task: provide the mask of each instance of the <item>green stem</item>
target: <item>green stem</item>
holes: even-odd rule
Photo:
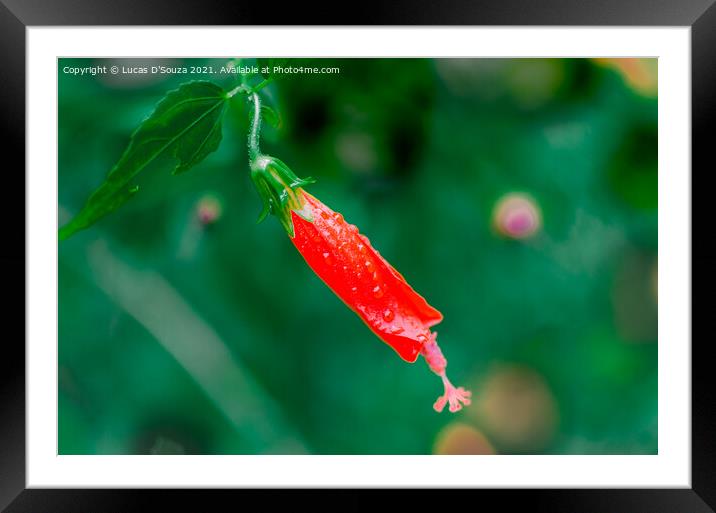
[[[251,92],[250,97],[254,105],[253,115],[251,119],[251,124],[248,135],[248,152],[250,163],[254,163],[261,154],[259,146],[260,139],[261,117],[261,105],[259,95],[255,92]]]
[[[241,85],[247,85],[248,79],[248,78],[245,73],[241,73],[240,80]],[[242,59],[237,57],[236,62],[236,66],[240,67],[242,63]]]
[[[263,202],[263,209],[259,217],[259,221],[263,220],[268,214],[276,215],[286,230],[290,237],[294,237],[294,228],[291,213],[295,212],[308,221],[313,221],[310,211],[304,211],[304,200],[295,191],[314,182],[312,178],[302,179],[296,176],[290,168],[280,160],[269,155],[262,154],[260,150],[260,135],[262,108],[260,98],[255,88],[250,90],[243,85],[241,91],[249,95],[249,101],[253,103],[253,111],[251,117],[248,138],[248,153],[251,178]],[[263,81],[259,86],[267,82]]]
[[[273,78],[267,78],[252,88],[254,92],[258,92],[259,91],[273,82]]]

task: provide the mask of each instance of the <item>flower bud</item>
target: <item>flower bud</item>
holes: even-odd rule
[[[197,218],[202,225],[205,226],[213,224],[221,218],[223,209],[222,201],[216,196],[212,194],[206,194],[198,201],[195,209]]]
[[[515,239],[525,239],[532,236],[541,229],[542,223],[542,218],[540,210],[535,200],[526,194],[518,193],[509,193],[498,200],[493,211],[493,223],[494,227],[498,233],[505,237]]]

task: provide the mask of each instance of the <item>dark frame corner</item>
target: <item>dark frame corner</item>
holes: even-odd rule
[[[335,25],[349,18],[354,25],[588,25],[691,26],[692,53],[692,169],[700,169],[704,175],[714,167],[707,159],[712,145],[708,129],[716,123],[716,0],[545,0],[534,4],[518,0],[451,0],[440,3],[423,0],[359,3],[348,6],[335,3],[323,7],[319,18],[301,2],[282,8],[280,14],[266,4],[215,0],[158,0],[140,5],[131,0],[0,0],[0,91],[2,146],[14,165],[5,167],[4,188],[15,193],[5,200],[5,213],[25,212],[25,174],[12,170],[25,168],[25,77],[26,27],[46,25],[271,25],[282,24]],[[6,230],[0,259],[6,291],[5,324],[17,329],[7,331],[0,367],[0,413],[0,509],[8,511],[133,511],[140,509],[166,510],[168,500],[196,510],[205,510],[208,491],[114,490],[53,490],[25,489],[25,235],[24,224],[13,223],[14,230]],[[693,336],[692,343],[692,489],[495,490],[459,491],[441,495],[444,499],[469,493],[500,500],[501,507],[571,512],[716,512],[716,394],[706,340]],[[353,510],[374,503],[381,491],[322,491],[321,500],[331,502],[340,510]],[[693,267],[701,272],[693,290],[706,289],[710,263],[706,258],[714,244],[703,238],[692,241]],[[272,502],[288,496],[287,492],[226,490],[212,492],[236,500],[238,494],[269,496]],[[422,505],[431,499],[423,489],[403,493],[403,499]],[[315,504],[316,493],[304,489],[289,495],[294,505],[297,497]],[[692,222],[697,225],[712,216],[708,213],[698,216],[692,198]],[[697,310],[706,313],[707,304],[692,301],[692,320]]]

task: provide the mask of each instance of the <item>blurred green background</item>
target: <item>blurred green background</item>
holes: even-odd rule
[[[158,163],[139,175],[140,192],[124,207],[59,245],[59,453],[64,454],[253,454],[257,453],[364,454],[652,454],[657,452],[657,60],[617,59],[348,59],[294,61],[292,65],[337,66],[340,74],[284,76],[264,90],[264,99],[281,113],[282,127],[263,129],[263,150],[286,161],[298,175],[318,178],[308,190],[360,228],[415,289],[446,316],[437,329],[452,380],[473,390],[473,404],[458,414],[436,414],[431,407],[442,386],[422,361],[408,365],[384,344],[310,271],[274,217],[257,226],[260,202],[249,179],[246,151],[247,106],[238,98],[226,113],[222,147],[189,173],[174,177]],[[133,130],[167,91],[191,79],[208,79],[228,88],[237,83],[236,75],[157,74],[76,76],[62,73],[63,66],[114,65],[223,66],[229,59],[61,59],[58,64],[59,150],[59,225],[76,213],[122,153]]]

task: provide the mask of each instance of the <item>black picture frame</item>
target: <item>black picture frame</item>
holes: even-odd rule
[[[381,500],[385,491],[367,490],[295,491],[275,490],[129,490],[25,489],[25,224],[25,115],[26,29],[33,26],[132,25],[346,25],[530,25],[691,26],[692,119],[692,192],[706,193],[693,184],[703,182],[715,165],[707,159],[710,143],[708,127],[714,124],[716,101],[716,12],[714,0],[544,0],[535,3],[522,0],[394,0],[390,2],[333,3],[319,6],[299,2],[281,6],[260,2],[201,0],[160,0],[140,2],[125,0],[0,0],[0,97],[2,117],[0,144],[3,148],[3,210],[5,215],[0,267],[5,299],[2,313],[5,325],[0,365],[0,509],[10,512],[31,511],[103,511],[168,510],[170,503],[201,512],[217,498],[228,499],[238,507],[245,500],[261,499],[272,505],[285,498],[298,508],[305,501],[315,505],[317,492],[321,501],[341,511],[364,509]],[[501,509],[521,509],[574,512],[704,512],[716,510],[716,389],[708,351],[711,342],[694,331],[693,315],[709,306],[692,300],[692,487],[688,489],[538,489],[466,490],[428,494],[426,490],[402,492],[401,504],[405,507],[434,500],[449,508],[452,501],[475,500],[474,507],[480,507],[484,500],[497,501]],[[692,239],[692,270],[699,273],[691,292],[711,286],[713,237]],[[711,216],[705,212],[699,217],[692,195],[692,235]]]

